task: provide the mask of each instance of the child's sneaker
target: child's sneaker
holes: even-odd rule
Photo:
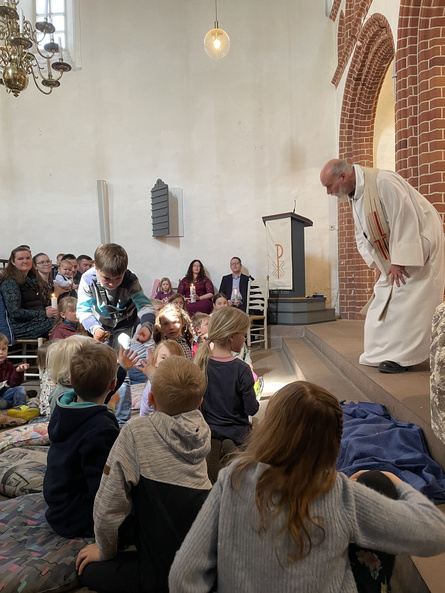
[[[22,405],[9,408],[7,412],[8,416],[21,418],[27,421],[31,420],[33,418],[37,417],[40,413],[39,408],[30,408],[26,405]]]

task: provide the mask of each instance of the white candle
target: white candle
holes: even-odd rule
[[[23,11],[24,10],[20,9],[19,18],[19,27],[20,33],[23,33],[23,24],[24,16]]]
[[[54,293],[51,296],[51,307],[53,308],[57,308],[57,298]]]

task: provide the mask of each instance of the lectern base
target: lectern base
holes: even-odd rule
[[[308,298],[300,297],[295,297],[285,298],[269,298],[268,303],[268,322],[272,325],[306,325],[318,323],[336,321],[335,310],[332,308],[326,309],[326,298],[322,297],[312,297]]]

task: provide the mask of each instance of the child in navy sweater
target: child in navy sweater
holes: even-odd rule
[[[119,433],[118,424],[114,414],[108,407],[114,408],[120,396],[116,393],[111,399],[107,407],[104,402],[108,393],[114,389],[116,384],[117,361],[115,351],[107,345],[86,339],[72,356],[70,366],[70,379],[73,390],[64,393],[59,397],[50,421],[48,431],[51,443],[48,458],[43,491],[48,507],[46,518],[51,527],[60,535],[68,538],[93,536],[93,504],[107,457],[111,448]]]

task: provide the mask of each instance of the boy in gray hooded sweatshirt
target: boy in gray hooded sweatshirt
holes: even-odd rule
[[[108,458],[94,505],[95,543],[85,548],[79,553],[76,566],[83,585],[98,592],[135,593],[168,592],[168,574],[175,555],[202,505],[211,487],[207,474],[206,457],[210,450],[210,431],[199,410],[206,384],[205,376],[192,362],[182,357],[172,356],[163,361],[153,376],[149,402],[154,408],[153,414],[133,419],[124,426]],[[136,527],[137,551],[117,552],[118,529],[132,510],[133,504]]]

